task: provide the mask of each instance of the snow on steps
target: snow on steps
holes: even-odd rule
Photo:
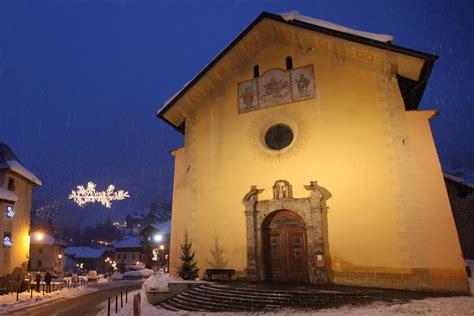
[[[206,284],[183,292],[161,303],[161,307],[173,311],[182,310],[200,312],[232,312],[255,311],[274,311],[284,307],[296,307],[300,308],[323,307],[328,307],[348,299],[353,298],[359,300],[363,300],[377,294],[376,292],[354,293],[347,293],[336,291],[322,291],[312,290],[304,291],[272,290],[219,285],[217,284]]]

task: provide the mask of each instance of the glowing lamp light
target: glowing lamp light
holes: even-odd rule
[[[36,240],[40,241],[44,239],[44,234],[40,232],[37,232],[35,235]]]
[[[61,259],[62,257],[62,255],[60,254],[58,254],[58,258]]]
[[[164,250],[165,246],[164,248],[164,245],[160,245],[160,250]]]
[[[163,240],[163,235],[159,234],[155,235],[154,236],[154,241],[157,241],[158,242]]]

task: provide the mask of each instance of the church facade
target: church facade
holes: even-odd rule
[[[158,111],[159,117],[184,134],[184,147],[174,150],[175,166],[170,254],[170,270],[173,274],[179,265],[180,244],[187,229],[202,273],[207,267],[236,269],[238,277],[249,280],[288,281],[341,284],[467,293],[469,289],[461,251],[429,122],[438,113],[434,110],[417,110],[437,56],[393,45],[390,37],[355,31],[296,14],[278,15],[263,13],[190,82]]]

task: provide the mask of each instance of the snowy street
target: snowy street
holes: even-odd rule
[[[90,315],[94,315],[100,311],[104,303],[110,295],[114,297],[122,290],[124,295],[123,300],[125,306],[125,287],[130,292],[134,290],[139,289],[143,281],[138,279],[135,281],[127,281],[105,282],[88,285],[74,295],[68,295],[67,291],[49,299],[45,299],[37,302],[31,301],[26,301],[19,304],[15,304],[9,308],[2,307],[0,311],[0,315]],[[128,303],[132,305],[132,296],[128,295]],[[112,301],[114,307],[115,298]],[[120,297],[119,302],[120,305]]]

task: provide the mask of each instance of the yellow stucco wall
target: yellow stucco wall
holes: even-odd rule
[[[12,272],[15,267],[19,267],[23,263],[28,263],[30,240],[29,234],[30,224],[30,216],[32,201],[32,184],[9,170],[2,174],[0,186],[7,189],[9,176],[15,180],[15,189],[13,193],[18,197],[18,201],[13,205],[16,212],[14,218],[6,218],[6,208],[8,204],[0,202],[0,231],[3,241],[3,236],[4,232],[11,232],[12,236],[13,244],[12,248],[5,248],[0,244],[0,277]]]
[[[460,249],[436,153],[426,117],[406,112],[396,81],[385,79],[379,70],[351,60],[340,63],[328,54],[318,53],[303,55],[291,46],[272,44],[259,52],[252,62],[260,66],[260,73],[273,68],[285,68],[285,56],[293,56],[294,67],[314,64],[318,98],[237,115],[237,83],[252,79],[252,67],[234,74],[231,80],[223,82],[222,91],[191,112],[186,121],[185,147],[174,152],[176,160],[173,202],[171,253],[171,271],[178,265],[179,243],[187,226],[201,270],[210,266],[214,235],[223,247],[227,266],[246,273],[246,226],[242,199],[252,185],[265,190],[258,199],[272,199],[272,183],[283,178],[292,184],[294,197],[307,197],[308,193],[303,186],[314,180],[331,195],[327,200],[327,253],[331,279],[335,283],[466,291],[466,276],[460,272],[463,267],[460,257]],[[295,133],[295,142],[277,155],[264,147],[259,139],[268,126],[280,122],[290,125]],[[432,283],[437,268],[453,271],[452,275],[436,286]],[[377,273],[372,279],[367,273]],[[418,275],[422,276],[423,282],[418,282]],[[413,279],[403,281],[407,275]]]

